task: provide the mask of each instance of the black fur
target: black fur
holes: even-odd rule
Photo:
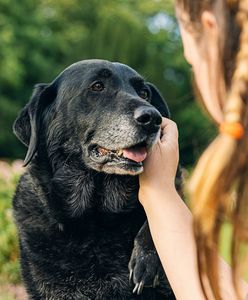
[[[138,175],[143,169],[142,163],[136,163],[117,157],[113,152],[100,156],[98,146],[113,150],[128,148],[140,143],[148,149],[154,144],[159,134],[160,115],[153,105],[165,116],[169,117],[169,111],[160,94],[154,86],[145,82],[140,75],[130,68],[122,64],[99,60],[88,60],[74,64],[61,73],[52,83],[37,85],[29,102],[21,112],[14,125],[14,131],[17,136],[28,148],[25,163],[28,167],[24,175],[20,179],[13,202],[15,217],[19,233],[22,274],[30,299],[109,299],[175,299],[163,272],[152,241],[144,212],[137,198],[138,192]]]

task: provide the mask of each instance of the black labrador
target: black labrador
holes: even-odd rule
[[[29,102],[23,109],[14,124],[14,131],[17,136],[28,148],[25,163],[27,169],[19,182],[13,202],[14,212],[19,234],[22,276],[30,299],[69,299],[175,299],[162,268],[151,238],[145,214],[137,198],[139,185],[137,175],[143,171],[143,162],[149,150],[160,136],[161,115],[169,117],[168,108],[157,89],[151,84],[146,82],[138,73],[126,65],[100,60],[84,60],[76,63],[67,68],[50,84],[38,84]]]

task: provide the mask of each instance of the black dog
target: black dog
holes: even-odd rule
[[[21,112],[14,125],[14,131],[17,136],[28,148],[25,163],[28,167],[26,173],[21,177],[14,199],[14,212],[19,232],[22,274],[30,299],[107,299],[175,299],[163,272],[150,235],[144,212],[137,198],[138,192],[138,175],[143,169],[143,162],[149,150],[160,135],[161,114],[168,117],[168,109],[157,89],[152,85],[145,82],[139,74],[126,65],[99,60],[89,60],[75,63],[64,71],[50,84],[41,84],[37,85],[30,101]]]

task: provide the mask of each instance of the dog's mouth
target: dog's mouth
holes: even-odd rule
[[[105,156],[111,154],[109,155],[114,155],[120,158],[129,160],[133,162],[140,163],[144,161],[147,155],[146,145],[139,144],[131,147],[117,150],[110,150],[99,146],[97,149],[98,154],[101,156]]]
[[[114,150],[112,149],[108,149],[102,146],[96,144],[91,146],[90,155],[91,159],[95,162],[99,164],[102,171],[109,173],[126,174],[135,175],[141,173],[143,170],[143,161],[146,159],[148,151],[148,147],[145,141],[144,141],[137,144],[123,148]]]

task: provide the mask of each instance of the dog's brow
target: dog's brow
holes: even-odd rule
[[[112,76],[113,75],[112,71],[106,68],[102,68],[104,69],[100,69],[97,73],[97,76],[105,78],[108,78]]]
[[[144,79],[141,77],[133,77],[129,80],[132,85],[143,85],[144,83]]]

